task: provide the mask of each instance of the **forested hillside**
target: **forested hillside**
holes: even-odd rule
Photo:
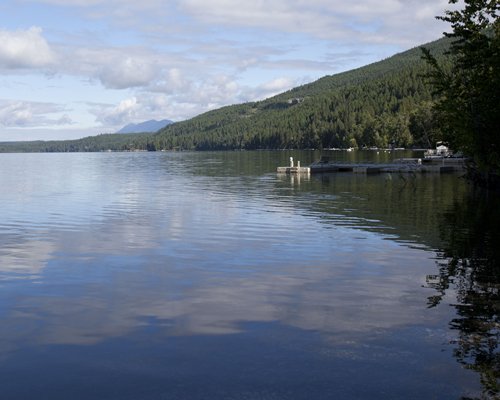
[[[190,120],[172,125],[160,131],[154,139],[155,146],[161,148],[178,148],[203,150],[214,149],[263,149],[353,147],[371,146],[384,147],[433,146],[438,134],[433,128],[431,108],[432,102],[431,88],[425,82],[423,76],[429,67],[421,58],[421,50],[416,48],[382,61],[351,71],[326,77],[263,101],[230,106],[203,114]],[[442,61],[444,51],[449,47],[449,40],[442,39],[425,46]]]
[[[189,120],[172,124],[154,134],[130,135],[104,135],[69,141],[0,143],[0,151],[85,151],[141,149],[145,150],[176,149],[205,150],[314,148],[377,147],[433,147],[440,134],[433,126],[432,105],[432,90],[423,77],[429,67],[422,58],[421,49],[415,48],[384,60],[358,69],[326,77],[262,101],[228,106],[202,114]],[[440,62],[446,64],[443,54],[449,47],[450,40],[445,38],[425,45]]]

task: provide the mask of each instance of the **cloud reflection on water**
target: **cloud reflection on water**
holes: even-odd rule
[[[325,213],[304,207],[319,198],[335,207],[339,198],[328,193],[298,192],[298,183],[274,178],[184,176],[170,170],[176,166],[167,158],[126,155],[116,155],[113,159],[91,154],[91,165],[81,170],[77,164],[72,168],[85,178],[83,187],[72,185],[68,191],[58,189],[60,174],[52,169],[46,193],[36,182],[29,182],[29,190],[15,195],[26,204],[37,203],[38,214],[10,206],[11,222],[31,219],[29,224],[20,224],[14,229],[5,221],[0,226],[11,246],[0,253],[0,275],[8,280],[16,270],[27,278],[36,275],[37,285],[7,286],[8,305],[1,308],[3,328],[0,339],[10,349],[29,344],[94,344],[111,338],[123,336],[148,326],[157,326],[165,336],[234,334],[243,331],[247,323],[277,322],[307,331],[318,331],[333,342],[351,341],[399,327],[433,323],[442,320],[443,309],[431,313],[426,310],[425,276],[435,270],[434,254],[389,240],[387,235],[355,227],[359,217]],[[378,220],[370,219],[368,225],[386,229]],[[71,182],[73,174],[63,174],[63,182]],[[313,185],[310,179],[303,179],[300,185]],[[23,234],[8,238],[16,230]],[[61,166],[68,161],[61,155]],[[350,196],[339,190],[338,196]]]
[[[126,335],[147,325],[158,326],[165,336],[229,334],[241,332],[247,322],[277,322],[304,330],[320,332],[331,341],[355,341],[360,337],[407,325],[430,324],[440,316],[430,314],[425,308],[425,290],[420,287],[426,280],[420,252],[367,233],[361,249],[355,249],[348,245],[356,231],[342,228],[343,239],[332,241],[332,248],[313,257],[301,253],[311,245],[297,243],[291,255],[285,256],[279,251],[280,243],[266,243],[255,238],[239,238],[217,248],[194,244],[190,253],[184,253],[183,241],[166,239],[161,245],[152,240],[170,231],[162,224],[140,224],[130,220],[125,224],[114,224],[113,234],[105,231],[111,224],[99,225],[103,230],[61,234],[58,241],[52,236],[52,257],[47,259],[45,269],[36,288],[25,288],[22,296],[17,297],[3,319],[3,326],[10,327],[0,333],[1,341],[13,344],[94,344],[110,338]],[[433,261],[429,258],[427,271],[432,270]],[[23,250],[28,250],[33,243],[26,242]],[[177,227],[180,219],[173,218]]]

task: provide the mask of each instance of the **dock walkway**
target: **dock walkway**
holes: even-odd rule
[[[392,173],[440,173],[459,172],[464,171],[465,160],[461,158],[422,159],[410,158],[405,159],[398,159],[391,163],[347,163],[333,162],[326,159],[321,160],[312,164],[308,167],[300,167],[300,162],[298,162],[298,166],[294,166],[292,158],[289,167],[277,167],[277,173],[289,173],[293,174],[298,173],[320,173],[349,172],[363,174]]]

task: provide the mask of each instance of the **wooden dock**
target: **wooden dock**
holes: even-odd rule
[[[297,161],[297,165],[294,164],[294,162],[293,157],[290,157],[290,165],[287,167],[278,167],[277,169],[277,173],[284,174],[310,174],[311,172],[311,168],[309,167],[301,167],[300,165],[300,161]]]
[[[300,167],[300,161],[296,167],[291,157],[290,166],[277,168],[277,173],[296,174],[331,173],[336,172],[349,172],[357,174],[399,173],[445,173],[460,172],[464,171],[465,160],[460,158],[422,159],[400,159],[390,163],[341,163],[323,159],[310,165],[309,167]]]
[[[310,174],[311,172],[311,168],[309,167],[298,167],[294,166],[296,167],[279,167],[277,168],[277,172],[283,174],[283,173],[290,174]]]
[[[340,165],[334,165],[326,167],[311,166],[311,173],[338,172],[351,172],[361,174],[395,173],[440,173],[455,172],[460,171],[452,166],[428,165],[430,166],[400,166],[388,164],[372,165],[365,165],[355,164],[349,165],[344,164]]]

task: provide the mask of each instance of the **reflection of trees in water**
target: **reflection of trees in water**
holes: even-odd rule
[[[439,274],[427,277],[428,285],[436,289],[437,294],[429,298],[429,308],[438,305],[448,289],[452,286],[457,292],[456,317],[450,323],[451,328],[460,331],[454,353],[457,360],[465,366],[479,373],[484,391],[484,398],[496,398],[500,393],[500,354],[498,344],[500,333],[500,200],[499,194],[472,193],[465,200],[456,203],[449,211],[441,216],[440,231],[443,241],[442,259],[439,263]]]

